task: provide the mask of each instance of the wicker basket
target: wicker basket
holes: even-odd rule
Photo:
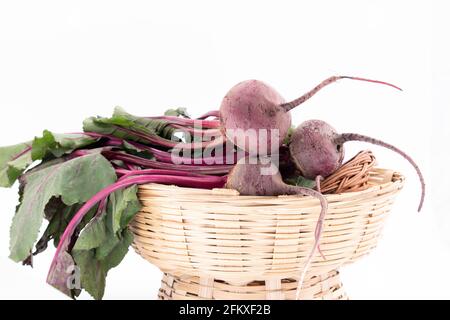
[[[161,269],[165,274],[159,297],[163,299],[186,299],[193,298],[216,299],[292,299],[298,279],[314,241],[314,232],[320,208],[318,200],[310,197],[286,196],[271,197],[241,196],[235,191],[226,189],[204,190],[154,184],[148,184],[139,187],[139,194],[143,207],[130,226],[135,236],[133,247],[140,255]],[[308,270],[300,297],[304,299],[346,299],[338,277],[338,269],[368,253],[375,247],[386,217],[404,181],[403,176],[390,170],[371,168],[368,177],[368,187],[362,191],[326,195],[329,205],[320,245],[326,260],[317,252]]]

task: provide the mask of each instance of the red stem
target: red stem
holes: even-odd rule
[[[221,136],[221,133],[219,129],[203,129],[192,127],[188,127],[176,124],[172,125],[172,127],[173,127],[180,130],[184,132],[187,132],[195,137],[212,137]]]
[[[139,132],[129,129],[115,126],[116,129],[125,133],[136,136],[145,141],[153,145],[156,145],[168,148],[187,149],[195,150],[193,149],[212,148],[224,144],[226,140],[220,135],[217,138],[210,141],[206,141],[189,143],[183,143],[163,138],[156,135],[151,135]],[[112,139],[110,140],[114,143],[118,143],[120,141],[126,141],[132,144],[138,144],[137,142],[133,142],[119,138],[115,136],[107,134],[100,134],[92,132],[86,132],[85,134],[95,137]],[[142,149],[144,145],[139,144]]]
[[[84,149],[80,149],[82,150],[76,150],[69,154],[71,155],[67,156],[70,158],[68,159],[71,159],[84,156],[89,154],[89,151]]]
[[[239,160],[238,153],[234,152],[232,153],[233,158],[231,163],[228,163],[229,155],[217,156],[211,156],[207,157],[195,158],[180,156],[173,155],[172,153],[163,151],[157,149],[152,152],[156,160],[160,162],[177,164],[190,165],[216,165],[231,164],[235,164]]]
[[[116,170],[116,174],[117,173],[123,174],[119,180],[123,180],[132,176],[145,175],[168,175],[179,176],[194,177],[207,178],[212,181],[226,181],[226,176],[214,176],[194,173],[187,171],[174,170],[160,169],[145,169],[143,170]]]
[[[201,159],[201,163],[195,163],[194,159],[187,157],[182,157],[173,155],[169,152],[160,150],[156,148],[145,145],[137,142],[121,139],[110,135],[87,132],[86,134],[94,137],[105,138],[110,139],[107,144],[111,146],[121,146],[125,142],[126,142],[142,150],[148,151],[153,154],[156,160],[160,162],[169,163],[176,163],[197,165],[228,164],[234,164],[238,161],[236,154],[234,154],[232,163],[227,163],[227,156],[219,157],[211,156],[213,157],[204,157]]]
[[[188,143],[184,143],[165,139],[155,135],[155,136],[143,134],[133,130],[117,127],[117,129],[130,134],[135,135],[151,143],[151,144],[158,145],[169,148],[186,149],[194,149],[213,148],[219,145],[222,145],[225,141],[224,137],[219,137],[211,141],[207,141]]]
[[[209,117],[221,118],[220,117],[220,111],[218,110],[212,110],[214,111],[210,111],[197,118],[197,120],[203,120],[208,118]]]
[[[115,168],[116,175],[121,176],[122,176],[130,172],[131,170],[126,169],[122,168]]]
[[[220,125],[220,121],[216,120],[201,120],[182,118],[174,116],[157,116],[155,117],[146,117],[149,119],[165,120],[169,122],[169,124],[177,124],[186,126],[190,126],[208,128],[218,128]]]
[[[31,151],[33,149],[31,148],[33,147],[29,146],[23,150],[12,158],[11,161],[13,161],[17,159],[23,155]]]
[[[107,159],[112,160],[120,160],[129,163],[141,166],[145,168],[164,169],[173,170],[190,171],[198,173],[211,174],[226,174],[232,169],[234,165],[209,165],[205,164],[201,165],[187,165],[181,164],[179,165],[171,163],[160,162],[131,155],[123,153],[111,151],[106,151],[102,153]]]

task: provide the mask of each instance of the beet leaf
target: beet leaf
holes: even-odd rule
[[[85,202],[100,190],[114,182],[116,178],[114,169],[111,165],[104,157],[97,153],[77,158],[41,169],[23,176],[21,180],[22,184],[23,193],[20,205],[18,207],[12,223],[10,234],[10,258],[17,262],[25,260],[29,255],[38,236],[38,233],[43,220],[45,208],[52,197],[60,196],[63,203],[69,206]]]
[[[31,142],[27,142],[14,145],[0,148],[0,187],[11,187],[20,175],[25,171],[27,167],[33,163],[30,152],[31,148]]]
[[[70,153],[75,150],[95,143],[98,139],[89,136],[84,134],[58,134],[45,130],[43,133],[42,137],[36,137],[33,142],[32,149],[32,160],[38,160],[43,159],[49,156],[60,157],[66,154]]]

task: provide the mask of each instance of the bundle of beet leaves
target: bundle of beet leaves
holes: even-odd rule
[[[224,143],[218,129],[219,122],[212,112],[213,120],[205,120],[211,116],[207,114],[200,119],[190,119],[184,109],[170,109],[162,117],[137,117],[129,114],[117,107],[110,118],[92,117],[85,120],[82,133],[57,134],[45,130],[42,136],[17,145],[0,148],[0,187],[11,187],[18,179],[20,199],[11,227],[10,258],[17,262],[32,265],[34,256],[46,250],[49,241],[53,241],[57,249],[48,274],[48,283],[70,296],[75,298],[83,288],[96,299],[101,299],[104,293],[105,279],[109,270],[121,263],[134,237],[126,227],[140,208],[136,185],[154,182],[199,188],[222,187],[235,159],[207,164],[208,159],[204,157],[196,162],[196,155],[203,155],[201,151]],[[49,224],[40,236],[40,230],[45,217]],[[180,148],[180,157],[173,157],[173,148]],[[80,280],[73,276],[78,271]],[[215,160],[216,155],[212,152],[211,158]],[[75,285],[78,280],[82,286]]]

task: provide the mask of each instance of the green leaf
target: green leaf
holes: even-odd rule
[[[43,220],[45,208],[52,197],[60,196],[63,203],[68,206],[85,202],[100,190],[113,183],[116,179],[114,168],[111,165],[104,157],[99,154],[94,154],[76,158],[66,162],[56,164],[26,175],[24,178],[23,195],[22,200],[14,217],[10,232],[10,258],[15,261],[21,261],[27,258],[37,238],[39,230]]]
[[[286,183],[297,186],[308,188],[315,188],[316,186],[316,182],[313,180],[308,179],[300,175],[294,177],[292,177],[285,180]]]
[[[180,116],[186,118],[190,118],[190,116],[187,112],[187,109],[185,108],[180,108],[182,107],[174,109],[169,109],[165,111],[164,115],[167,116]]]
[[[106,279],[106,274],[101,262],[95,258],[95,250],[75,250],[72,252],[72,256],[76,264],[80,271],[80,275],[82,287],[92,296],[97,300],[102,298],[104,294],[105,283]]]
[[[109,235],[108,241],[106,241],[96,248],[95,253],[96,259],[101,260],[106,258],[117,245],[120,241],[120,240],[119,236],[110,234]]]
[[[119,190],[110,195],[108,203],[108,210],[112,215],[112,231],[115,233],[119,232],[121,229],[126,228],[137,212],[141,209],[141,205],[137,195],[138,188],[137,186],[133,186],[123,190]]]
[[[33,142],[27,142],[0,148],[0,187],[11,187],[20,175],[36,160],[40,160],[52,155],[57,158],[74,150],[92,144],[98,140],[83,134],[55,134],[45,130],[42,137],[35,138]]]
[[[46,130],[43,133],[42,137],[36,137],[33,142],[32,149],[32,159],[34,160],[43,159],[51,155],[58,158],[75,150],[95,143],[98,139],[89,136],[84,134],[56,134]]]
[[[22,180],[26,180],[26,177],[39,171],[58,164],[64,163],[68,159],[60,158],[54,158],[56,159],[47,160],[40,163],[34,167],[28,170],[24,173],[22,174],[21,179]]]
[[[177,129],[171,127],[168,121],[160,119],[153,119],[134,116],[126,112],[121,107],[116,107],[112,117],[108,118],[100,117],[91,117],[86,119],[83,123],[83,130],[86,132],[94,132],[104,134],[110,134],[122,139],[145,143],[149,142],[138,135],[131,133],[122,131],[120,128],[131,130],[142,134],[160,138],[166,140],[173,141],[172,138]]]
[[[169,122],[165,120],[159,119],[155,119],[144,117],[140,117],[129,114],[125,110],[120,107],[116,107],[114,111],[112,119],[118,118],[121,119],[126,119],[127,123],[129,123],[131,130],[135,127],[138,131],[141,130],[146,133],[151,133],[163,138],[171,140],[172,136],[177,130],[171,127]]]
[[[31,142],[26,142],[15,145],[0,148],[0,187],[11,187],[20,175],[31,165],[33,161],[31,157],[30,146],[31,148]]]
[[[52,197],[45,207],[45,217],[49,222],[48,226],[35,246],[35,250],[32,255],[36,255],[46,250],[48,245],[48,242],[53,239],[55,240],[55,245],[59,242],[59,238],[64,231],[69,222],[80,207],[80,205],[67,206],[63,203],[59,197]]]
[[[294,134],[295,128],[294,126],[291,126],[288,130],[287,134],[283,142],[284,145],[289,145],[291,141],[292,136],[293,132]]]
[[[124,258],[133,239],[131,232],[126,229],[122,233],[120,239],[105,257],[102,260],[97,258],[95,249],[87,250],[73,250],[72,255],[77,266],[80,270],[81,284],[84,289],[96,299],[100,299],[103,297],[104,293],[106,277],[110,269],[116,267]]]
[[[91,220],[82,231],[73,249],[76,250],[88,250],[96,248],[103,244],[107,239],[107,228],[105,220],[106,220],[106,215],[102,215],[101,217],[96,217]]]
[[[121,239],[110,253],[110,254],[100,261],[102,261],[104,266],[106,270],[110,270],[110,269],[118,266],[128,252],[129,248],[133,241],[133,235],[128,229],[124,229],[121,235]]]
[[[97,260],[101,260],[108,256],[115,246],[119,243],[120,239],[119,237],[120,233],[115,234],[113,231],[112,220],[113,213],[108,210],[103,212],[101,216],[95,218],[90,222],[93,224],[83,230],[79,238],[75,244],[74,250],[86,250],[95,249],[95,256]]]
[[[154,159],[154,157],[152,153],[148,150],[146,149],[142,149],[136,146],[135,146],[124,140],[122,144],[122,149],[128,153],[134,155],[144,158],[149,159]]]

